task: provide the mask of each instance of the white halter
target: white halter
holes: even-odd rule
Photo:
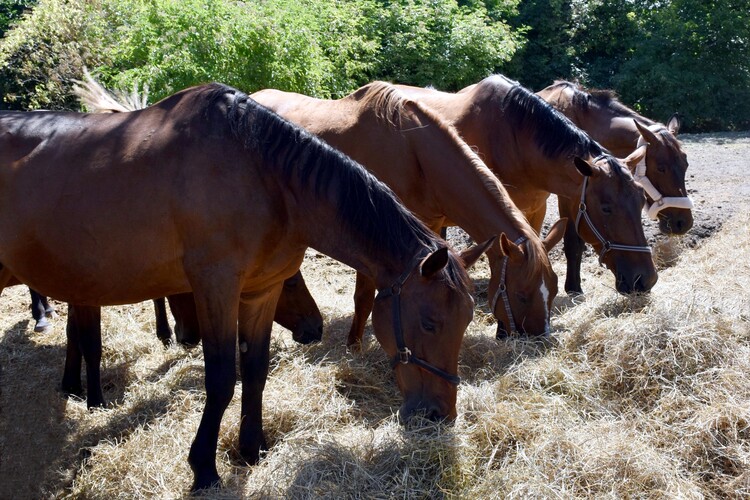
[[[634,175],[634,179],[641,185],[654,202],[649,207],[648,200],[644,205],[644,210],[652,220],[656,220],[659,212],[664,209],[669,208],[677,208],[689,210],[693,208],[693,201],[688,197],[664,197],[646,176],[646,155],[644,150],[644,155],[636,167]],[[648,144],[640,134],[637,143],[637,148],[647,148]]]

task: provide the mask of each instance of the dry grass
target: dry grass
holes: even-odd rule
[[[343,347],[351,311],[352,271],[311,251],[303,269],[327,320],[325,342],[309,347],[296,345],[281,328],[274,332],[271,372],[265,394],[265,429],[271,449],[255,468],[237,462],[240,386],[224,419],[217,463],[226,488],[206,495],[215,498],[261,497],[324,498],[456,497],[465,498],[625,498],[737,498],[750,496],[750,289],[750,215],[739,216],[724,225],[722,231],[694,250],[672,243],[659,247],[660,280],[649,297],[623,298],[614,292],[610,273],[598,270],[592,258],[584,269],[586,298],[577,304],[558,296],[553,338],[548,342],[495,341],[493,322],[483,300],[466,337],[462,354],[458,420],[452,426],[428,425],[421,429],[401,429],[393,414],[401,403],[384,355],[372,338],[361,354],[348,353]],[[152,307],[149,303],[105,310],[103,377],[108,409],[88,412],[83,401],[64,399],[58,391],[64,356],[64,317],[57,321],[52,334],[34,334],[28,317],[26,291],[19,287],[6,291],[0,303],[0,391],[0,497],[171,498],[185,496],[192,477],[185,459],[203,407],[202,354],[175,347],[164,349],[154,335]],[[483,263],[473,272],[482,294],[488,272]]]

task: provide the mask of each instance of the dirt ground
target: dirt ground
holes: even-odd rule
[[[688,158],[689,166],[686,178],[686,185],[688,192],[694,203],[694,225],[688,233],[680,238],[684,245],[692,247],[717,232],[725,221],[744,206],[745,210],[750,203],[750,179],[746,178],[750,170],[750,131],[745,132],[702,134],[686,134],[679,136]],[[657,222],[644,217],[644,231],[649,242],[652,246],[669,238],[660,233]],[[543,231],[547,230],[558,218],[555,196],[551,196],[548,205],[548,210]],[[457,246],[466,246],[467,236],[459,228],[450,228],[447,238]],[[563,259],[560,244],[552,253],[554,259]],[[587,256],[592,255],[590,246],[587,250]]]

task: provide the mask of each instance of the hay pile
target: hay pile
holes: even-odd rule
[[[281,328],[274,331],[271,372],[265,393],[265,429],[271,449],[258,466],[248,468],[238,463],[239,383],[220,434],[218,466],[226,488],[207,494],[211,497],[378,498],[403,497],[707,498],[750,497],[750,216],[742,215],[726,223],[722,231],[695,250],[672,244],[658,250],[670,268],[661,269],[659,282],[649,297],[623,298],[612,289],[611,275],[596,268],[592,258],[584,269],[586,298],[577,304],[558,296],[553,338],[548,342],[495,341],[493,322],[483,299],[464,341],[460,371],[465,381],[459,389],[459,417],[453,426],[427,425],[420,429],[401,429],[394,415],[401,401],[384,355],[370,334],[364,352],[352,355],[343,348],[350,318],[353,272],[310,251],[303,270],[327,321],[324,343],[300,347]],[[109,409],[87,412],[84,401],[64,400],[57,391],[64,354],[64,317],[57,321],[53,334],[34,334],[27,317],[25,289],[6,290],[1,301],[0,358],[2,365],[0,429],[0,497],[45,495],[96,498],[178,497],[185,494],[193,479],[185,458],[203,407],[202,353],[174,347],[165,350],[155,337],[151,304],[105,309],[103,377]],[[486,266],[472,272],[485,287]]]

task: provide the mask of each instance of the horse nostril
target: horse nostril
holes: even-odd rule
[[[445,419],[445,415],[441,412],[439,408],[435,406],[431,406],[425,410],[424,417],[431,422],[439,422]]]

